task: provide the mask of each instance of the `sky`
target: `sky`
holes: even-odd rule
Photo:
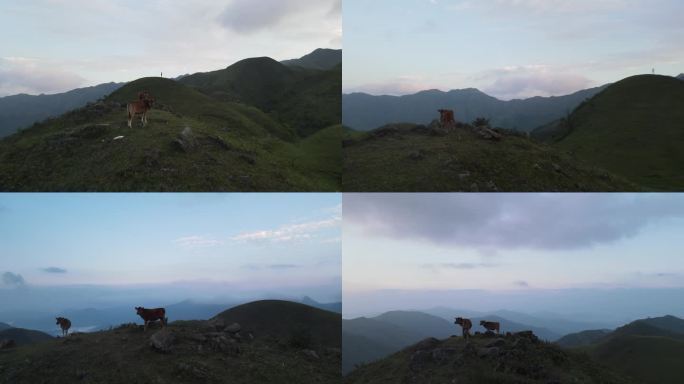
[[[340,48],[342,42],[341,19],[341,0],[322,0],[314,2],[307,0],[158,0],[146,1],[124,0],[3,0],[0,4],[0,97],[21,93],[33,94],[62,92],[76,88],[110,82],[125,82],[148,76],[175,77],[184,74],[221,69],[242,59],[253,57],[268,56],[278,60],[298,58],[318,48]]]
[[[378,0],[345,0],[343,14],[344,46],[343,89],[345,93],[364,92],[375,94],[404,95],[427,89],[449,90],[467,88],[476,88],[503,100],[536,96],[557,96],[617,81],[632,75],[650,73],[654,67],[656,73],[675,76],[684,71],[684,25],[681,21],[684,5],[680,0]]]
[[[336,194],[163,194],[0,194],[0,297],[11,298],[15,308],[49,290],[91,292],[98,292],[100,303],[116,304],[115,296],[124,291],[144,291],[165,301],[195,299],[208,301],[242,297],[262,297],[275,294],[297,298],[308,295],[322,302],[339,301],[341,297],[340,255],[341,219],[341,197]]]
[[[656,315],[656,311],[668,311],[684,316],[681,297],[684,292],[684,236],[684,195],[677,194],[345,194],[343,198],[344,215],[343,232],[343,298],[345,316],[369,315],[392,309],[426,309],[437,305],[484,311],[500,310],[578,312],[627,311],[616,315]]]

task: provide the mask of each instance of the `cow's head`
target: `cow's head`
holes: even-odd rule
[[[462,317],[458,317],[456,318],[455,319],[455,324],[462,325],[463,325],[463,319]]]
[[[57,317],[56,320],[56,324],[60,324],[60,323],[62,319],[61,317]]]
[[[481,320],[480,323],[480,325],[484,326],[487,322],[485,320]]]
[[[142,315],[144,313],[144,309],[146,308],[143,307],[135,307],[136,311],[136,312],[138,315]]]

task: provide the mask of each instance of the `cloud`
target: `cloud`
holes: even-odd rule
[[[648,225],[670,219],[684,219],[684,196],[665,194],[444,194],[345,194],[343,198],[345,230],[354,229],[370,236],[379,236],[400,240],[422,241],[446,247],[461,246],[476,248],[515,248],[563,250],[586,248],[634,237]]]
[[[585,77],[543,65],[530,65],[526,66],[513,66],[489,71],[481,76],[482,80],[490,83],[482,89],[486,93],[504,100],[517,99],[523,99],[538,96],[546,97],[566,95],[594,85],[592,81]]]
[[[182,247],[187,248],[207,248],[212,247],[219,246],[225,243],[221,240],[216,239],[211,236],[203,235],[194,235],[192,236],[181,237],[174,240],[174,243]]]
[[[71,72],[61,69],[43,61],[36,59],[20,57],[4,57],[0,59],[0,97],[22,93],[33,94],[39,94],[44,93],[49,94],[62,92],[76,88],[84,84],[85,79]]]
[[[7,271],[2,274],[2,284],[6,286],[13,287],[21,287],[25,285],[25,281],[23,277],[19,274],[15,274],[11,272]]]
[[[530,286],[528,282],[523,280],[521,280],[513,282],[514,285],[518,287],[525,288],[529,288],[529,286]]]
[[[219,22],[227,28],[241,34],[251,34],[272,28],[284,22],[289,18],[313,11],[317,11],[324,16],[339,18],[341,7],[341,2],[337,0],[318,1],[313,3],[308,0],[262,0],[258,1],[248,0],[233,0],[225,9],[219,17]]]
[[[42,269],[43,272],[50,273],[62,274],[67,273],[67,270],[65,269],[60,268],[56,267],[48,267]]]
[[[303,240],[312,238],[316,232],[326,229],[335,227],[340,225],[341,217],[335,216],[324,220],[312,221],[295,224],[286,225],[276,229],[262,230],[242,233],[232,237],[231,240],[238,242],[283,242]]]
[[[278,264],[262,265],[248,264],[242,266],[243,269],[256,270],[285,270],[301,268],[301,265],[289,264]]]
[[[477,263],[463,262],[461,263],[445,263],[429,264],[425,264],[421,267],[428,269],[435,270],[435,271],[442,270],[447,270],[451,269],[460,270],[469,270],[483,268],[491,268],[496,266],[496,264],[490,263]]]

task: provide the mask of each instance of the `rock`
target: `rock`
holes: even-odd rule
[[[476,127],[472,130],[481,138],[487,140],[499,141],[502,137],[501,134],[500,134],[489,128],[485,127]]]
[[[539,341],[538,337],[535,335],[534,335],[533,331],[522,331],[514,334],[515,335],[521,338],[529,340],[536,343],[537,342]]]
[[[477,353],[478,357],[483,358],[492,357],[497,356],[500,352],[500,348],[496,347],[492,347],[486,348],[488,347],[484,348],[477,349]]]
[[[316,351],[308,349],[304,349],[306,350],[302,350],[302,353],[309,358],[312,359],[318,360],[319,359],[319,355],[316,352]]]
[[[193,151],[197,146],[197,141],[190,127],[185,127],[183,130],[173,142],[176,146],[180,150],[187,153]]]
[[[220,331],[226,328],[227,326],[224,319],[220,318],[215,318],[209,322],[210,325],[216,329],[216,331]]]
[[[172,347],[176,340],[175,336],[169,329],[163,329],[153,334],[150,339],[150,344],[155,350],[163,353],[167,353],[171,351]]]
[[[399,129],[397,127],[391,126],[386,126],[377,129],[371,132],[370,133],[370,137],[375,138],[380,138],[393,135],[399,133]]]
[[[220,136],[216,135],[217,136],[209,136],[209,139],[220,147],[225,150],[230,150],[233,148],[232,147],[225,139]]]
[[[8,349],[16,347],[16,345],[15,341],[11,339],[6,339],[8,340],[0,340],[0,350],[4,349]]]
[[[112,139],[114,141],[120,140],[124,138],[124,136],[117,136]]]
[[[416,161],[421,160],[425,158],[426,152],[422,150],[417,150],[419,151],[414,151],[409,154],[408,157],[410,159]]]
[[[432,349],[439,345],[439,340],[435,338],[430,337],[423,340],[416,344],[414,347],[415,350],[419,350]]]
[[[240,332],[241,328],[240,324],[236,323],[234,323],[230,325],[226,327],[225,326],[225,331],[231,333],[235,333]]]
[[[443,362],[447,360],[458,352],[457,349],[453,348],[437,348],[432,351],[432,359],[437,362]]]

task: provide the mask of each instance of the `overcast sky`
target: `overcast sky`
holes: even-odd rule
[[[183,74],[220,69],[244,58],[266,56],[279,60],[301,57],[317,48],[341,48],[341,0],[194,0],[190,1],[172,0],[137,1],[133,0],[3,0],[0,4],[0,97],[20,93],[54,93],[110,81],[123,82],[146,76],[158,76],[162,71],[167,78]]]
[[[25,290],[55,286],[94,285],[125,288],[140,285],[177,285],[173,296],[186,295],[178,299],[228,297],[243,293],[286,292],[309,295],[321,301],[339,300],[341,295],[340,276],[341,196],[334,194],[1,194],[0,199],[0,291],[15,290],[18,294]]]
[[[684,24],[681,20],[684,3],[680,0],[380,0],[344,0],[344,92],[362,91],[374,94],[405,94],[427,89],[447,90],[474,87],[496,97],[505,99],[568,94],[578,90],[617,81],[631,75],[650,73],[653,67],[658,74],[676,75],[684,71]]]
[[[600,292],[621,290],[678,289],[684,288],[684,236],[684,196],[676,194],[345,194],[343,198],[344,214],[343,284],[345,313],[366,313],[380,310],[421,308],[438,305],[481,310],[507,309],[507,300],[502,297],[512,294],[521,299],[508,303],[520,310],[540,310],[529,305],[530,297],[561,291],[550,296],[560,306],[571,306],[559,299],[571,291],[584,293],[575,295],[584,298],[583,310],[601,310],[595,302],[586,299]],[[445,291],[461,291],[456,297],[470,297],[472,300],[446,300]],[[385,291],[403,291],[392,295],[378,294]],[[483,291],[475,295],[462,293],[471,290]],[[644,303],[629,302],[630,307],[639,307]],[[580,305],[572,307],[575,312],[582,309]]]

